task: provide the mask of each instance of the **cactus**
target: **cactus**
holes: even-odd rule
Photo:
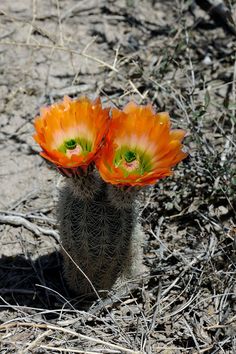
[[[133,189],[123,190],[118,187],[106,184],[95,171],[85,176],[73,178],[67,178],[65,185],[61,191],[60,195],[58,212],[59,226],[62,245],[68,254],[64,254],[64,274],[70,288],[79,295],[94,295],[94,289],[83,273],[84,272],[95,288],[101,295],[105,295],[113,286],[123,280],[133,276],[140,270],[142,256],[140,244],[142,241],[142,234],[137,215],[136,191]],[[67,256],[70,255],[73,261]]]
[[[142,271],[141,260],[141,249],[142,233],[138,222],[136,196],[138,189],[153,184],[158,180],[171,175],[173,167],[188,155],[182,150],[182,141],[185,135],[185,131],[178,129],[170,130],[170,119],[167,112],[155,113],[151,105],[139,106],[132,102],[128,103],[122,111],[116,109],[102,108],[100,98],[92,101],[85,97],[72,100],[65,96],[63,101],[41,110],[40,115],[35,120],[36,133],[34,138],[42,148],[41,156],[55,165],[59,172],[69,178],[61,192],[58,211],[59,225],[64,256],[64,264],[65,276],[71,289],[81,295],[86,295],[100,291],[109,291],[123,279],[137,274]],[[99,173],[95,170],[94,165],[98,169]]]

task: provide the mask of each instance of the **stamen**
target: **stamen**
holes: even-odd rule
[[[66,151],[66,155],[69,159],[72,155],[79,155],[81,154],[83,150],[80,145],[78,145],[72,150],[73,149],[69,149]]]
[[[123,166],[127,171],[131,172],[139,168],[140,164],[138,160],[134,159],[136,160],[134,160],[130,162],[128,162],[124,161],[122,165],[123,165]]]

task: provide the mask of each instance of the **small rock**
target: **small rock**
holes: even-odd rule
[[[219,206],[216,211],[218,216],[222,216],[228,214],[228,209],[227,208],[223,206]]]
[[[212,61],[209,55],[206,55],[202,62],[203,64],[207,66],[212,64]]]

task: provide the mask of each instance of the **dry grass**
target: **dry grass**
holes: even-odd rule
[[[197,7],[189,7],[191,1],[122,1],[66,0],[48,1],[24,0],[17,2],[2,0],[0,6],[0,94],[1,193],[0,210],[0,353],[236,353],[235,278],[235,186],[235,132],[236,88],[235,39],[220,28],[206,28],[201,17],[209,24],[208,16]],[[143,279],[129,283],[128,292],[111,294],[107,300],[95,302],[87,311],[78,307],[78,299],[68,292],[61,273],[61,259],[55,221],[55,208],[61,180],[38,156],[38,149],[32,139],[33,119],[41,106],[61,98],[66,94],[72,96],[83,94],[93,97],[100,94],[106,102],[121,106],[132,98],[139,103],[152,102],[159,111],[168,110],[173,118],[173,126],[184,128],[190,133],[185,142],[191,155],[177,169],[174,176],[156,184],[141,212],[141,220],[146,234],[144,262],[149,270]],[[229,0],[233,17],[236,11],[236,4]]]

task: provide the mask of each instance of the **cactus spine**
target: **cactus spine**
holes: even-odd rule
[[[58,211],[59,227],[62,245],[78,266],[77,268],[67,255],[64,253],[64,274],[70,288],[79,295],[93,295],[93,288],[82,272],[78,268],[82,270],[90,280],[95,288],[102,295],[111,289],[115,283],[127,278],[134,276],[140,268],[141,262],[141,251],[142,233],[137,220],[137,215],[135,197],[135,192],[132,190],[125,191],[103,182],[95,171],[84,177],[68,178],[65,185],[61,191]]]

